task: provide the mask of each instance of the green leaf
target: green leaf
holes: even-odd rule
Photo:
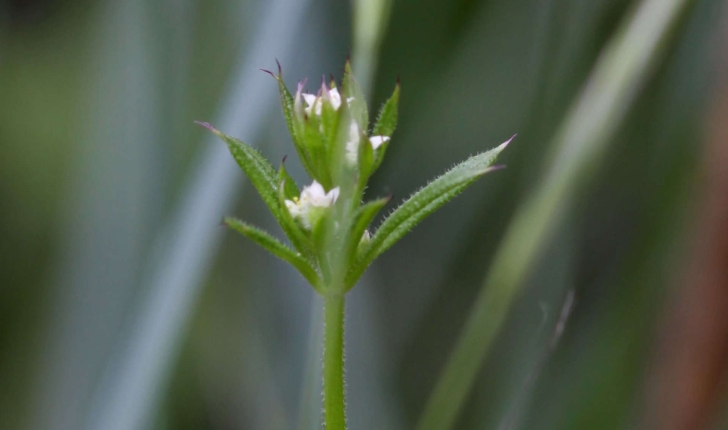
[[[375,150],[373,163],[371,169],[370,176],[378,169],[382,162],[391,140],[383,143]]]
[[[331,174],[329,170],[328,162],[329,158],[323,134],[320,129],[321,123],[320,119],[315,114],[304,118],[303,124],[303,136],[304,144],[310,155],[311,166],[313,171],[309,172],[311,176],[323,185],[327,189],[332,188],[332,181]]]
[[[342,86],[342,104],[349,104],[352,118],[356,121],[362,130],[367,130],[369,125],[368,121],[368,111],[366,99],[358,83],[355,79],[352,71],[350,61],[346,60]],[[346,100],[353,97],[353,99],[350,104]]]
[[[303,120],[296,116],[295,105],[295,100],[283,82],[282,73],[282,68],[277,61],[278,69],[277,75],[268,70],[260,69],[274,77],[278,84],[282,108],[287,127],[291,136],[295,148],[306,171],[311,174],[310,156],[307,151],[303,143],[302,128],[297,126],[297,122]],[[302,83],[299,83],[299,92],[302,85]]]
[[[318,291],[321,286],[320,278],[313,267],[301,254],[296,252],[266,232],[235,218],[227,217],[224,220],[225,224],[236,231],[249,238],[274,255],[289,263],[298,270],[311,285]]]
[[[375,155],[373,148],[366,135],[360,135],[360,141],[358,149],[357,161],[358,167],[358,178],[352,203],[357,206],[362,199],[368,181],[374,171]]]
[[[278,68],[278,73],[277,75],[268,70],[260,69],[271,75],[277,81],[279,88],[279,92],[283,111],[287,126],[291,135],[295,141],[296,135],[293,123],[294,119],[294,101],[293,97],[283,81],[281,64],[276,61]]]
[[[206,128],[222,139],[225,142],[233,157],[259,193],[264,201],[276,218],[279,218],[282,208],[279,201],[277,192],[278,184],[278,175],[273,166],[256,150],[252,147],[235,138],[224,134],[207,123],[198,122],[196,123]]]
[[[369,243],[360,250],[346,283],[351,286],[374,259],[389,248],[426,217],[463,191],[476,180],[487,172],[497,169],[499,167],[490,167],[500,153],[508,144],[510,140],[493,149],[474,156],[461,163],[442,175],[414,194],[390,215],[382,224],[376,232]]]
[[[384,136],[391,137],[396,127],[398,116],[398,107],[400,91],[400,86],[398,82],[392,95],[382,107],[379,114],[377,121],[373,129],[372,136]],[[374,161],[371,172],[372,175],[378,169],[382,162],[389,145],[389,140],[377,148]]]
[[[400,86],[398,82],[392,95],[381,108],[379,115],[372,132],[372,135],[391,136],[395,130],[398,118],[398,107],[400,92]]]
[[[360,244],[365,231],[379,211],[391,200],[391,196],[382,198],[367,203],[363,205],[355,212],[347,237],[347,242],[345,246],[345,256],[347,264],[350,262]],[[347,286],[347,289],[354,285]]]

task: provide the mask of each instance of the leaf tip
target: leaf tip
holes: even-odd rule
[[[219,136],[221,134],[220,131],[215,128],[208,122],[199,121],[195,120],[194,124],[198,125],[206,129]]]
[[[514,134],[513,136],[506,141],[500,145],[501,149],[505,149],[511,142],[512,141],[517,137],[517,134]]]
[[[484,169],[482,171],[480,174],[481,175],[491,172],[505,169],[508,166],[504,165],[494,165],[496,166],[491,166]]]
[[[271,71],[267,69],[261,68],[259,68],[259,70],[268,74],[274,78],[277,79],[279,78]]]
[[[279,76],[282,76],[282,68],[280,63],[278,59],[276,58],[275,60],[277,65],[278,71]]]

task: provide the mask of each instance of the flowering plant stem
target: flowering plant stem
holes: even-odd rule
[[[323,382],[325,426],[326,430],[344,430],[346,426],[345,405],[344,370],[344,325],[345,299],[343,293],[327,293],[324,297],[325,329],[324,334]]]
[[[197,122],[225,141],[234,158],[250,180],[290,241],[290,245],[283,243],[272,235],[243,221],[228,217],[223,221],[231,228],[252,240],[296,269],[324,299],[325,315],[323,372],[325,430],[346,430],[344,378],[344,297],[374,260],[433,212],[460,193],[485,174],[500,167],[491,165],[510,140],[492,149],[473,156],[452,168],[415,193],[387,216],[373,235],[368,228],[379,212],[389,201],[392,196],[364,202],[363,195],[368,180],[381,163],[397,123],[400,86],[396,85],[393,93],[381,109],[374,125],[370,126],[368,110],[363,94],[351,71],[351,65],[347,60],[341,85],[323,80],[318,94],[303,93],[305,81],[300,82],[293,96],[283,82],[280,64],[277,74],[267,71],[277,80],[285,119],[300,160],[313,182],[300,190],[282,162],[278,170],[254,148],[217,130],[208,123]]]

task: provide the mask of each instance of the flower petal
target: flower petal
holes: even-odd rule
[[[390,137],[386,136],[373,136],[369,138],[369,139],[373,149],[376,149],[384,143],[390,140]]]

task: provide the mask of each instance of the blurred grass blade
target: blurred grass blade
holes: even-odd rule
[[[93,400],[85,428],[104,430],[136,430],[148,427],[169,378],[170,371],[180,347],[179,343],[198,295],[202,281],[211,263],[211,259],[224,231],[218,227],[219,217],[231,208],[234,196],[239,190],[238,168],[231,160],[227,149],[210,136],[182,195],[157,242],[158,259],[151,260],[141,289],[148,293],[132,317],[127,337],[120,346],[119,352],[113,355],[100,386]],[[266,117],[276,99],[274,86],[260,85],[257,67],[275,57],[288,60],[297,30],[305,18],[309,1],[278,0],[265,3],[261,20],[250,51],[233,71],[233,84],[226,93],[216,123],[231,134],[257,136],[264,132]],[[259,100],[254,105],[248,100]]]
[[[380,45],[388,23],[393,1],[389,0],[358,0],[353,2],[353,65],[356,75],[364,93],[368,93],[371,89],[370,85],[377,66]]]
[[[452,428],[493,341],[499,332],[522,282],[532,266],[541,247],[571,201],[588,169],[593,169],[598,163],[637,92],[640,88],[677,18],[686,10],[692,0],[644,0],[611,40],[601,55],[580,96],[570,110],[555,137],[545,176],[538,182],[538,186],[518,210],[507,230],[461,335],[416,427],[420,430],[442,430]]]
[[[471,157],[437,178],[414,194],[388,216],[377,230],[368,245],[361,250],[346,282],[348,286],[352,286],[372,261],[398,241],[420,222],[439,208],[462,192],[480,177],[496,168],[491,166],[502,150],[506,148],[512,138],[497,147],[483,153]]]
[[[82,425],[98,374],[103,370],[107,357],[113,349],[115,337],[128,309],[133,303],[134,287],[142,264],[140,253],[148,241],[145,232],[155,225],[164,200],[160,167],[156,153],[162,134],[160,106],[163,106],[163,95],[156,74],[158,64],[150,40],[154,39],[154,30],[146,23],[151,11],[147,4],[137,1],[100,3],[90,18],[94,20],[88,62],[93,65],[84,76],[83,98],[86,104],[81,125],[78,168],[63,197],[61,239],[56,252],[57,264],[49,314],[46,345],[39,354],[41,365],[36,404],[29,413],[29,427],[38,430],[76,430]],[[64,99],[63,104],[72,109],[73,103]],[[10,381],[3,380],[2,387],[10,387]],[[0,428],[9,428],[1,422]]]

